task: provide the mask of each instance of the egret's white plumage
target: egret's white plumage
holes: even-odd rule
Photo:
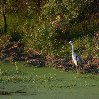
[[[72,41],[69,42],[72,47],[72,58],[77,70],[82,68],[82,61],[79,55],[77,55],[74,51],[74,47]]]

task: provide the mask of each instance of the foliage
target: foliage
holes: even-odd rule
[[[31,47],[35,50],[39,50],[43,53],[49,55],[55,55],[67,57],[70,52],[70,46],[66,43],[71,40],[73,40],[74,41],[78,52],[82,54],[86,52],[86,55],[91,53],[92,51],[94,54],[94,47],[93,38],[95,31],[98,31],[99,29],[99,25],[98,27],[99,22],[98,15],[99,14],[98,9],[98,4],[97,0],[75,0],[77,1],[71,0],[12,0],[7,0],[6,3],[6,8],[7,28],[7,34],[13,36],[13,39],[20,39],[24,40],[27,46],[25,47]],[[3,22],[2,20],[2,16],[0,16],[1,19],[0,24],[0,30],[2,33],[2,26]],[[78,45],[80,44],[85,44],[83,45]]]

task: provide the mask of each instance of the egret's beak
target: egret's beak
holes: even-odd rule
[[[65,46],[67,43],[68,45],[67,41],[64,41]]]

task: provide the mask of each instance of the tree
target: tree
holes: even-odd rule
[[[4,23],[3,32],[6,33],[7,29],[6,16],[6,10],[5,12],[6,8],[6,0],[1,0],[1,8],[3,19]]]

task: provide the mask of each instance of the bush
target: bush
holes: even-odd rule
[[[84,54],[84,56],[86,56],[92,52],[93,54],[94,52],[94,46],[93,41],[94,31],[95,31],[99,30],[98,21],[98,14],[97,10],[98,6],[97,1],[91,0],[92,1],[84,0],[76,0],[78,1],[70,0],[49,0],[49,2],[48,2],[45,0],[38,4],[35,4],[36,1],[27,0],[17,1],[16,3],[16,0],[12,1],[11,0],[7,1],[7,13],[6,18],[7,16],[7,22],[8,30],[7,34],[9,34],[11,38],[10,41],[12,42],[16,42],[21,40],[25,40],[24,41],[26,45],[24,46],[32,48],[35,50],[38,50],[45,54],[45,55],[49,55],[54,56],[52,55],[59,56],[67,57],[70,55],[71,47],[71,46],[67,44],[69,40],[73,40],[74,43],[77,50],[80,54]],[[0,22],[1,25],[4,22]]]

